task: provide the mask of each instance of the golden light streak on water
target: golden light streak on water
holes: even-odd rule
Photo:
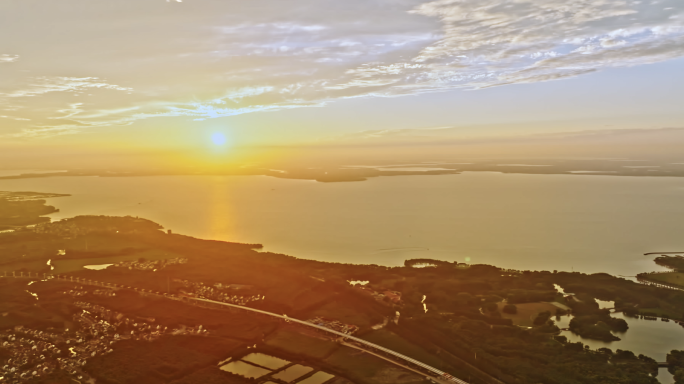
[[[234,233],[234,223],[232,219],[232,214],[233,210],[231,204],[230,180],[225,177],[214,177],[211,181],[211,198],[212,206],[210,218],[211,222],[210,229],[212,234],[211,238],[216,239],[231,238],[230,234]]]

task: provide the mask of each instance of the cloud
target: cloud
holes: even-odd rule
[[[0,63],[9,63],[17,61],[19,58],[19,56],[17,55],[4,54],[0,54]]]
[[[33,126],[33,127],[25,129],[17,133],[7,136],[18,138],[41,138],[58,136],[65,135],[74,134],[79,132],[81,127],[71,126]]]
[[[13,116],[1,115],[0,114],[0,118],[8,119],[18,121],[30,121],[30,119],[18,117]]]
[[[260,5],[212,0],[202,2],[166,3],[121,0],[116,2],[83,4],[82,0],[62,0],[59,5],[48,3],[40,14],[23,2],[13,2],[7,11],[18,16],[0,26],[0,35],[21,36],[22,60],[16,55],[0,54],[0,63],[16,62],[0,71],[0,109],[17,109],[11,115],[25,120],[14,120],[4,129],[22,133],[34,126],[31,136],[79,132],[86,127],[125,125],[156,117],[172,117],[201,120],[258,112],[321,105],[331,100],[362,97],[393,97],[462,88],[473,89],[566,79],[610,68],[650,64],[684,56],[684,3],[680,0],[638,1],[624,0],[399,0],[391,6],[378,0],[348,0],[342,9],[324,1],[299,0],[291,2],[264,0]],[[76,121],[69,131],[55,121]],[[79,101],[76,109],[73,101],[64,99],[68,95]],[[80,8],[78,16],[68,9]]]
[[[402,63],[392,63],[392,67],[402,69],[391,73],[386,71],[387,65],[359,67],[357,79],[350,80],[346,85],[352,87],[369,73],[375,72],[375,77],[393,77],[396,81],[384,91],[388,94],[403,93],[406,85],[411,85],[412,91],[460,88],[484,88],[493,86],[554,80],[576,76],[607,68],[638,65],[659,62],[684,55],[684,33],[682,20],[672,19],[670,13],[683,12],[682,4],[664,11],[662,4],[633,1],[599,0],[518,0],[512,1],[490,0],[471,1],[465,0],[437,0],[420,4],[409,12],[439,19],[442,23],[443,38],[423,48],[419,54]],[[408,63],[421,63],[420,67]]]
[[[101,89],[123,91],[132,91],[132,88],[122,87],[117,85],[109,84],[96,77],[85,77],[81,78],[73,77],[39,77],[32,80],[28,87],[7,93],[0,93],[0,97],[32,97],[42,95],[53,92],[63,92],[80,93],[96,89]]]
[[[37,137],[61,135],[76,133],[85,128],[91,127],[129,124],[135,120],[132,116],[124,117],[119,116],[114,119],[101,118],[104,114],[91,111],[95,118],[88,118],[86,104],[82,102],[69,103],[64,101],[65,95],[78,96],[86,94],[91,96],[95,93],[113,91],[131,94],[132,88],[111,84],[97,77],[37,77],[28,79],[27,84],[23,84],[22,88],[0,92],[0,107],[6,110],[13,111],[16,116],[0,116],[0,117],[17,122],[14,133],[3,135],[11,137]],[[57,94],[57,98],[49,98],[53,94]]]

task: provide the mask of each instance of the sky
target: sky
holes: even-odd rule
[[[600,137],[602,147],[620,146],[626,134],[634,133],[650,152],[676,151],[676,143],[684,144],[684,34],[684,3],[680,0],[350,0],[344,2],[327,0],[106,0],[3,0],[0,4],[0,160],[7,169],[24,164],[48,166],[109,166],[125,161],[192,161],[214,153],[213,162],[243,162],[332,147],[338,156],[353,152],[349,148],[380,148],[402,154],[439,143],[445,152],[461,150],[463,143],[491,143],[488,155],[495,155],[502,141],[548,138],[559,140]],[[485,150],[480,146],[463,154],[473,155]]]

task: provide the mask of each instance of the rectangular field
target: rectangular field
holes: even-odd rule
[[[553,317],[554,316],[558,307],[550,303],[545,302],[531,303],[516,304],[517,310],[517,314],[508,314],[503,312],[503,307],[507,304],[502,302],[497,304],[503,318],[511,319],[515,325],[524,326],[533,326],[533,321],[540,312],[550,311]]]

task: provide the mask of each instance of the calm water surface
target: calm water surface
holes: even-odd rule
[[[562,331],[561,334],[567,337],[569,341],[575,342],[580,341],[594,349],[605,347],[615,351],[619,349],[633,351],[636,355],[643,354],[661,362],[666,360],[666,355],[673,349],[680,350],[684,349],[684,329],[678,324],[672,321],[666,322],[659,320],[647,320],[626,316],[621,313],[612,313],[612,317],[621,318],[628,322],[629,328],[625,333],[614,333],[622,339],[620,341],[606,342],[582,338],[569,331]],[[663,384],[674,383],[672,376],[664,368],[659,370],[658,380]],[[572,316],[563,316],[555,323],[561,328],[567,328]]]
[[[335,376],[324,372],[320,371],[307,378],[298,382],[297,384],[322,384],[333,378]]]
[[[276,370],[281,368],[291,363],[290,362],[279,358],[267,355],[260,353],[252,353],[240,359],[269,369]]]
[[[68,193],[74,196],[50,200],[62,211],[52,216],[57,219],[85,214],[131,215],[149,218],[176,232],[204,238],[264,244],[267,250],[312,259],[338,262],[401,265],[406,258],[433,258],[452,261],[489,264],[518,269],[600,272],[631,276],[639,272],[659,269],[643,252],[684,250],[684,240],[681,236],[684,225],[684,178],[630,177],[575,175],[535,175],[474,172],[459,175],[379,177],[362,182],[332,183],[253,176],[174,176],[109,178],[97,177],[64,177],[0,181],[0,190]]]
[[[248,378],[258,378],[266,375],[270,373],[271,371],[240,361],[234,361],[220,367],[220,369],[228,372]]]
[[[294,365],[285,369],[275,374],[272,377],[289,383],[300,377],[301,377],[313,370],[313,368],[305,366],[299,365]]]

